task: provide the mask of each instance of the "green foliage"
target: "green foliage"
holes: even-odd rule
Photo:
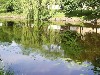
[[[68,56],[72,55],[73,57],[77,57],[75,58],[79,57],[80,54],[82,50],[82,46],[80,45],[79,41],[78,41],[80,36],[77,32],[73,31],[64,31],[61,35],[61,45],[65,52],[64,52],[66,57],[66,55],[70,55]]]
[[[75,1],[71,0],[65,0],[63,1],[64,3],[64,8],[66,11],[64,12],[68,11],[66,12],[69,13],[73,11],[74,9],[75,11],[77,7],[78,9],[77,3],[76,5]]]
[[[31,19],[38,20],[43,19],[47,19],[51,17],[51,16],[56,12],[50,9],[48,9],[48,5],[52,5],[55,1],[56,0],[6,0],[8,1],[2,0],[4,1],[0,1],[1,5],[1,7],[0,8],[1,8],[0,12],[3,13],[5,13],[5,11],[10,12],[14,12],[19,14],[22,13],[24,14],[26,18]],[[57,3],[61,2],[57,0]]]
[[[100,6],[100,1],[98,0],[62,0],[63,4],[64,10],[65,15],[67,16],[71,15],[69,16],[79,16],[77,17],[85,16],[86,18],[92,18],[90,19],[96,18],[100,18],[100,8],[99,4]],[[92,17],[90,17],[90,16],[91,16]]]
[[[48,9],[48,5],[52,6],[53,5],[57,5],[55,4],[61,5],[64,9],[65,10],[60,10],[64,12],[66,16],[79,16],[77,17],[85,16],[85,19],[90,18],[99,18],[100,16],[100,1],[98,0],[0,0],[0,13],[5,13],[6,11],[9,12],[15,12],[19,14],[22,13],[29,19],[40,20],[40,19],[42,20],[46,20],[53,16],[57,11],[56,10]],[[86,6],[86,9],[83,7]]]
[[[0,71],[0,75],[3,75],[4,73],[1,69]]]
[[[21,5],[20,0],[2,0],[1,2],[0,0],[1,6],[0,8],[2,9],[1,12],[2,10],[1,14],[2,13],[5,12],[3,13],[7,12],[11,12],[15,11],[17,13],[22,13],[22,9]]]
[[[5,72],[4,70],[0,70],[0,75],[13,75],[15,74],[9,71],[7,71]]]

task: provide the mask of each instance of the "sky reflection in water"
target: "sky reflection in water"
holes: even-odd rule
[[[4,66],[5,73],[7,71],[14,72],[14,75],[92,75],[96,74],[94,71],[96,71],[97,72],[97,75],[99,74],[99,62],[100,53],[99,49],[100,45],[99,46],[100,40],[100,27],[96,27],[94,28],[90,27],[76,26],[59,26],[50,24],[42,25],[38,25],[40,26],[34,24],[34,26],[27,26],[27,23],[22,22],[22,26],[21,23],[17,23],[19,24],[12,22],[14,21],[9,21],[8,23],[2,23],[2,26],[0,26],[0,58],[1,58],[3,62],[0,61],[0,69],[2,65],[3,66]],[[12,25],[8,25],[9,23],[10,22],[12,23]],[[69,31],[64,31],[64,30],[68,30]],[[82,43],[82,47],[81,45]]]
[[[10,69],[8,70],[13,70],[15,75],[23,75],[21,74],[26,75],[77,75],[84,74],[93,75],[93,71],[90,69],[94,66],[91,66],[91,64],[87,62],[83,62],[80,66],[79,64],[74,62],[75,61],[68,62],[66,61],[62,58],[57,59],[55,60],[51,60],[46,58],[42,56],[41,55],[41,54],[35,52],[28,55],[23,55],[22,51],[22,47],[17,44],[14,41],[10,44],[12,45],[3,46],[5,45],[0,45],[0,53],[1,57],[3,60],[4,66],[5,64],[5,68],[6,70]]]

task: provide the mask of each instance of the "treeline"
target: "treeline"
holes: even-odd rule
[[[55,12],[55,10],[48,9],[48,5],[59,3],[59,0],[0,0],[0,13],[3,13],[14,12],[18,14],[19,14],[23,13],[25,17],[26,16],[28,18],[32,19],[36,18],[34,19],[43,19],[51,17]]]
[[[0,0],[0,13],[14,12],[18,14],[19,14],[23,13],[25,17],[26,16],[27,18],[34,19],[47,19],[51,17],[57,12],[61,12],[65,13],[65,16],[74,17],[72,16],[81,17],[85,19],[87,18],[87,19],[91,18],[89,19],[97,18],[97,20],[100,16],[100,0]],[[48,6],[51,6],[52,8],[52,5],[59,5],[60,7],[60,9],[58,10],[48,9]]]
[[[84,19],[88,18],[86,19],[100,18],[100,0],[62,0],[62,6],[65,8],[63,8],[66,15],[67,16],[74,16],[83,17]]]

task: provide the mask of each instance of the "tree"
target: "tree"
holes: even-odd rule
[[[99,4],[100,6],[100,1],[98,0],[62,0],[64,8],[64,12],[66,16],[77,16],[81,17],[84,16],[84,19],[96,19],[93,21],[97,21],[98,18],[100,18],[100,8]]]
[[[48,9],[48,5],[51,5],[60,4],[60,1],[58,0],[2,0],[4,1],[0,0],[1,3],[5,5],[3,6],[4,5],[0,5],[4,7],[0,7],[6,10],[8,12],[13,12],[20,13],[24,14],[25,17],[29,19],[39,20],[42,19],[40,20],[45,20],[51,17],[52,17],[52,14],[53,16],[56,10]]]

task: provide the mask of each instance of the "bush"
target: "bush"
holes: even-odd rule
[[[6,11],[6,10],[1,8],[0,11],[0,13],[5,13]]]

